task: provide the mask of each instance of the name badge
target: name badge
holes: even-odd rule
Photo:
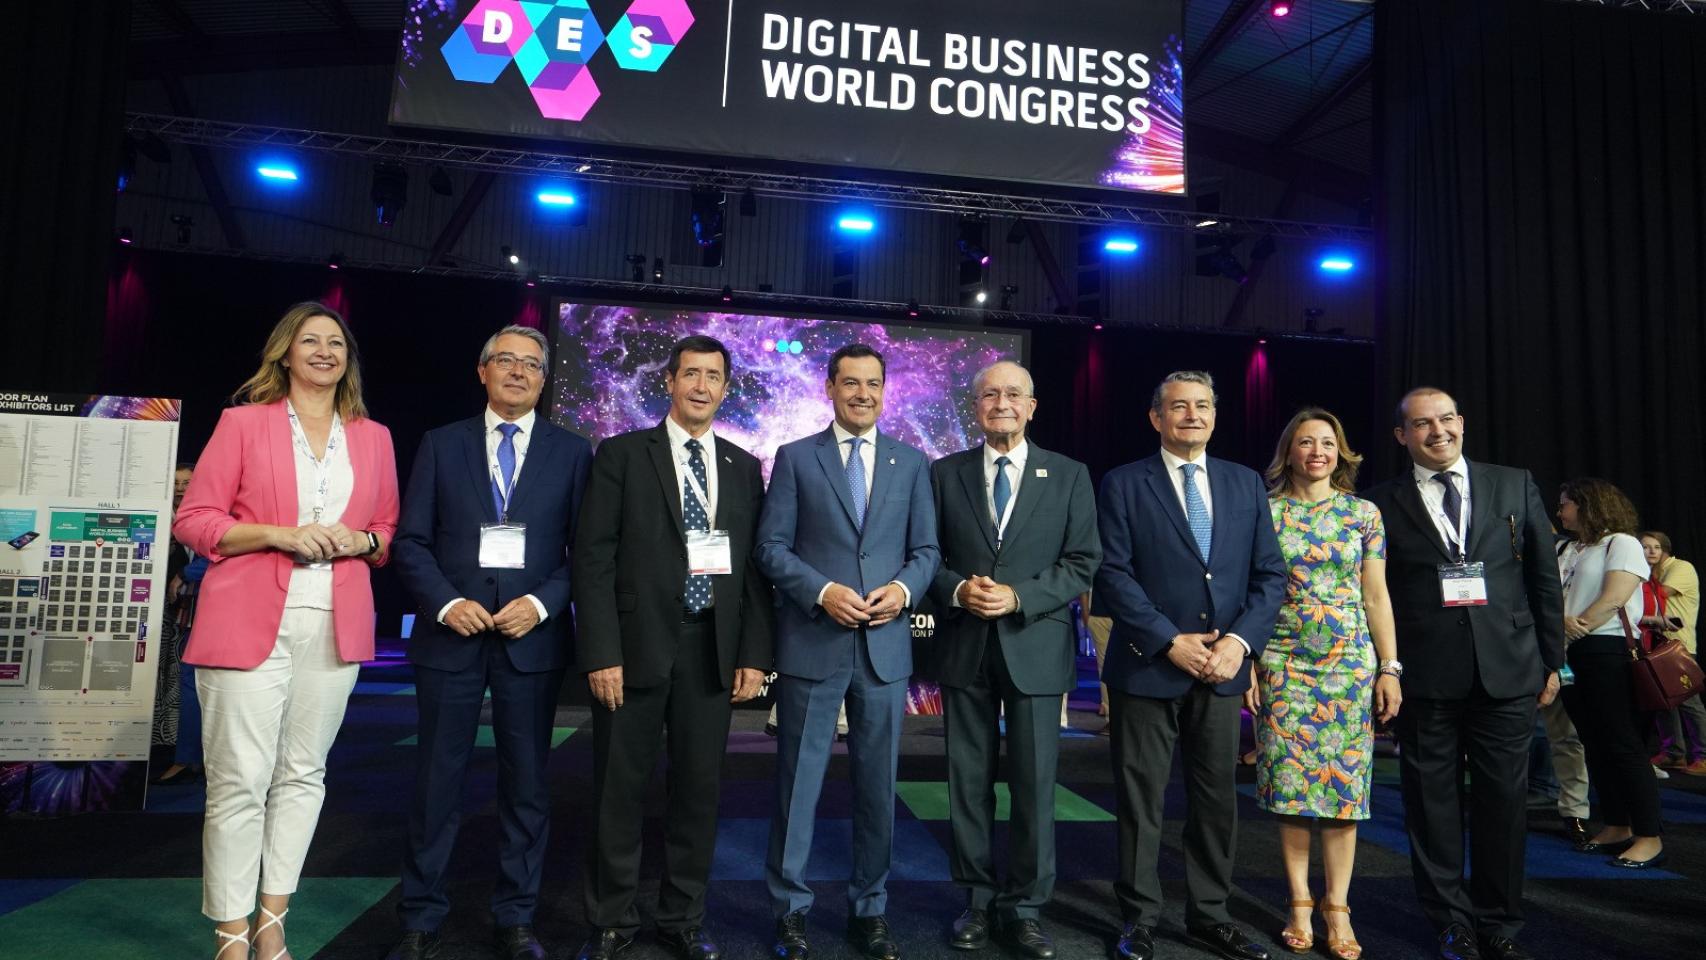
[[[482,568],[493,569],[522,569],[525,565],[526,546],[525,524],[507,523],[481,524],[479,554],[479,563]]]
[[[725,575],[732,573],[732,553],[730,533],[720,530],[688,530],[687,535],[688,563],[690,575]]]
[[[1437,567],[1443,607],[1483,606],[1489,604],[1484,574],[1484,564],[1479,562],[1472,563],[1442,564]]]

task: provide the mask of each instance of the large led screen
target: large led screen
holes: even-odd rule
[[[1183,0],[643,0],[411,0],[406,6],[389,119],[399,124],[600,144],[1071,187],[1184,194],[1185,186],[1181,65]]]

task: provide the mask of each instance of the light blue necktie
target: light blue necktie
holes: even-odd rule
[[[845,472],[853,505],[856,526],[862,530],[867,506],[867,497],[865,469],[860,454],[860,446],[864,441],[859,437],[854,437],[844,442],[851,445],[845,468]]]
[[[513,490],[516,468],[516,453],[513,439],[520,428],[515,423],[500,423],[497,428],[503,435],[497,449],[497,461],[502,480],[502,486],[494,479],[493,484],[494,504],[500,520],[505,519],[508,494]]]
[[[710,520],[702,503],[688,480],[684,476],[682,489],[684,524],[688,530],[710,530]],[[685,607],[692,612],[697,612],[708,606],[711,600],[711,578],[707,575],[696,575],[688,574],[685,586]],[[684,444],[690,453],[689,466],[701,489],[708,490],[708,477],[701,444],[696,438],[691,438]]]
[[[993,501],[995,516],[995,526],[998,542],[1001,534],[1001,522],[1011,495],[1011,483],[1006,472],[1006,468],[1011,462],[1007,456],[1001,456],[995,462],[996,472],[993,484]]]
[[[1212,536],[1212,523],[1200,491],[1195,481],[1195,474],[1199,467],[1195,464],[1187,463],[1180,466],[1184,473],[1183,489],[1186,507],[1187,521],[1198,547],[1201,558],[1206,565],[1209,561]]]

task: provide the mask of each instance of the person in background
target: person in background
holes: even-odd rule
[[[1385,533],[1378,507],[1354,495],[1356,471],[1363,458],[1348,447],[1340,420],[1325,409],[1311,408],[1297,412],[1282,432],[1267,474],[1270,513],[1290,577],[1274,634],[1252,668],[1253,682],[1245,701],[1255,721],[1257,806],[1278,816],[1282,858],[1290,890],[1290,922],[1279,937],[1292,952],[1305,953],[1313,947],[1309,865],[1313,833],[1320,832],[1325,886],[1322,905],[1329,953],[1339,960],[1358,960],[1363,952],[1350,927],[1348,897],[1356,850],[1357,821],[1369,819],[1374,759],[1374,723],[1388,723],[1398,714],[1402,698],[1392,612],[1385,582]]]
[[[156,743],[173,745],[173,762],[150,782],[156,785],[171,786],[198,782],[202,776],[201,725],[200,707],[194,690],[194,667],[180,660],[193,622],[197,591],[208,566],[207,558],[196,555],[190,548],[174,539],[169,542],[165,608],[162,615],[160,688],[156,706]],[[194,463],[179,463],[174,472],[174,512],[180,507],[193,475]],[[169,734],[161,724],[170,724]]]
[[[1647,721],[1634,704],[1629,648],[1641,610],[1640,584],[1651,571],[1636,535],[1636,511],[1625,495],[1611,483],[1597,478],[1581,478],[1563,483],[1558,500],[1558,524],[1576,538],[1559,550],[1558,565],[1564,588],[1564,619],[1568,661],[1575,681],[1563,689],[1564,702],[1584,745],[1588,769],[1599,796],[1603,827],[1578,851],[1611,854],[1610,865],[1628,869],[1648,869],[1665,862],[1658,792],[1642,737]]]
[[[1113,625],[1112,617],[1092,615],[1092,591],[1085,591],[1080,597],[1079,608],[1086,630],[1090,635],[1095,654],[1100,699],[1097,713],[1098,717],[1107,718],[1109,711],[1109,692],[1106,683],[1100,681]],[[1108,736],[1112,726],[1104,721],[1097,735]]]
[[[1679,640],[1691,656],[1697,656],[1697,622],[1700,600],[1699,578],[1694,565],[1673,555],[1671,539],[1665,532],[1653,530],[1640,533],[1640,538],[1650,570],[1648,581],[1663,602],[1663,618],[1643,615],[1641,626]],[[1656,716],[1662,740],[1661,751],[1651,762],[1663,768],[1676,769],[1694,776],[1706,776],[1706,702],[1698,695],[1686,701],[1676,710]]]
[[[367,415],[356,343],[340,314],[310,301],[291,307],[274,327],[263,348],[261,366],[236,392],[241,405],[226,409],[203,452],[172,529],[175,538],[210,561],[184,661],[193,664],[203,713],[207,792],[203,839],[203,913],[216,923],[217,960],[285,958],[284,922],[323,803],[326,761],[363,661],[373,658],[375,613],[370,568],[385,563],[398,518],[398,489],[391,433]]]

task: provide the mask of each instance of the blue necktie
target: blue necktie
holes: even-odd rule
[[[1007,456],[1001,456],[995,462],[996,472],[993,484],[993,501],[995,516],[995,526],[998,542],[1000,538],[1002,519],[1011,496],[1011,483],[1006,472],[1006,468],[1011,462]]]
[[[1198,547],[1201,558],[1206,565],[1209,561],[1212,536],[1212,523],[1200,491],[1195,481],[1195,474],[1199,467],[1195,464],[1187,463],[1180,466],[1184,473],[1183,487],[1186,507],[1187,521]]]
[[[863,439],[859,437],[854,437],[844,442],[851,445],[845,468],[845,472],[853,505],[856,526],[862,530],[866,511],[868,494],[866,488],[865,469],[859,452]]]
[[[711,525],[704,505],[688,481],[684,476],[682,494],[684,526],[691,530],[709,530]],[[699,612],[711,603],[711,578],[706,575],[697,575],[688,574],[685,586],[685,607],[692,612]],[[707,472],[700,442],[696,439],[690,438],[684,445],[690,453],[689,466],[700,489],[708,491]]]
[[[501,488],[497,480],[493,480],[493,492],[495,508],[500,520],[506,519],[506,506],[507,496],[513,489],[516,467],[516,453],[513,439],[520,428],[515,423],[500,423],[497,428],[503,435],[497,449],[497,460],[502,482]]]

